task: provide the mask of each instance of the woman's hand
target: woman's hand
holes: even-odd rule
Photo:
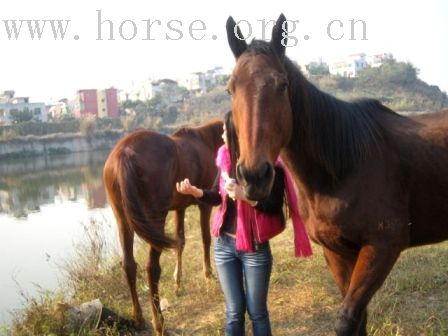
[[[241,200],[246,202],[253,206],[254,206],[258,203],[247,199],[243,188],[239,185],[237,183],[234,179],[228,179],[227,181],[226,179],[225,187],[224,185],[225,190],[231,199],[236,200]]]
[[[227,180],[226,180],[224,188],[229,197],[235,200],[240,199],[238,200],[243,200],[245,199],[245,195],[242,187],[238,185],[234,179],[229,179]]]
[[[252,206],[256,206],[258,202],[247,199],[246,194],[244,191],[243,187],[238,184],[234,179],[228,178],[230,179],[226,179],[226,182],[224,186],[224,189],[231,199],[244,201],[248,203]]]
[[[182,181],[176,183],[176,188],[179,193],[187,195],[191,195],[197,198],[199,198],[203,196],[203,191],[195,186],[191,185],[191,184],[188,178],[187,178]]]

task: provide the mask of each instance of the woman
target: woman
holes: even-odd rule
[[[200,189],[190,184],[188,178],[176,184],[177,191],[183,194],[190,194],[202,201],[214,205],[220,205],[215,217],[212,227],[212,234],[217,237],[214,247],[216,267],[226,303],[226,336],[239,336],[245,334],[244,322],[246,308],[251,319],[254,336],[272,335],[271,330],[267,305],[268,290],[273,258],[270,250],[269,239],[282,232],[285,226],[285,222],[282,210],[285,187],[291,192],[291,182],[279,161],[275,168],[275,178],[271,193],[265,200],[257,202],[247,199],[243,189],[235,180],[235,164],[237,160],[237,140],[230,113],[226,113],[223,131],[223,139],[225,144],[219,149],[216,162],[219,170],[214,186],[210,189]],[[308,239],[300,221],[301,228],[294,233],[300,232],[302,236],[298,249],[296,240],[296,255],[310,255],[311,251]]]

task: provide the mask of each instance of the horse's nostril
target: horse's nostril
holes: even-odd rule
[[[267,162],[266,162],[261,166],[260,173],[260,177],[263,178],[270,178],[271,174],[271,169],[272,171],[271,165]]]
[[[256,172],[256,178],[260,181],[268,181],[272,178],[273,174],[273,169],[271,165],[269,162],[265,162],[260,165]]]
[[[257,169],[251,170],[246,169],[243,164],[237,164],[236,171],[236,175],[239,182],[243,184],[254,184],[264,183],[268,181],[272,178],[273,174],[273,170],[272,165],[267,162],[260,164]]]

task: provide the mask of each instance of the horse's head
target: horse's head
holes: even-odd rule
[[[289,143],[292,132],[292,112],[288,94],[288,78],[284,65],[287,26],[286,20],[282,13],[272,31],[272,37],[270,43],[262,41],[254,41],[248,46],[242,38],[241,32],[231,16],[227,22],[227,34],[230,47],[236,59],[236,64],[228,83],[228,90],[232,97],[232,110],[235,126],[239,141],[240,156],[237,166],[237,178],[244,186],[247,197],[253,200],[259,200],[268,196],[272,187],[274,176],[274,164],[282,148]]]

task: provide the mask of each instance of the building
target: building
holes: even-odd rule
[[[135,101],[139,100],[144,101],[149,100],[149,94],[151,83],[152,82],[151,78],[148,78],[148,79],[141,82],[135,83],[137,82],[132,82],[130,86],[126,88],[119,91],[119,100],[122,101],[128,101],[126,100]]]
[[[76,94],[75,100],[74,115],[77,118],[81,118],[89,116],[89,115],[98,116],[98,112],[97,89],[91,89],[85,90],[78,90]]]
[[[118,96],[116,88],[110,88],[103,90],[92,89],[78,90],[76,94],[73,113],[76,118],[82,118],[90,115],[102,118],[111,118],[118,117],[119,113],[118,102]]]
[[[62,99],[58,101],[53,103],[52,103],[47,106],[47,112],[48,118],[52,119],[53,120],[57,120],[62,119],[62,118],[71,116],[71,110],[70,108],[68,99]]]
[[[377,67],[381,66],[384,62],[387,59],[392,57],[392,55],[387,53],[383,53],[379,54],[376,54],[368,56],[367,57],[367,62],[369,66],[374,68]]]
[[[155,97],[156,95],[161,94],[165,96],[169,93],[169,98],[170,102],[174,102],[178,100],[177,94],[177,90],[178,85],[177,81],[167,78],[162,79],[158,80],[153,80],[149,77],[148,79],[139,83],[134,83],[128,88],[120,91],[120,101],[124,101],[128,100],[135,101],[139,100],[142,101],[147,101]],[[173,95],[170,95],[170,91]]]
[[[392,57],[392,55],[387,53],[376,54],[367,56],[363,53],[349,55],[345,60],[335,62],[329,65],[329,70],[330,74],[335,75],[339,75],[345,77],[357,77],[359,74],[359,72],[368,67],[372,68],[381,66],[385,60]]]
[[[162,95],[166,102],[170,103],[174,103],[179,100],[178,93],[178,83],[171,79],[163,79],[151,82],[149,89],[148,99],[152,99],[158,95]]]
[[[345,77],[356,77],[360,74],[358,73],[368,66],[365,53],[359,53],[357,54],[353,54],[348,56],[345,60],[334,62],[329,65],[329,70],[330,74],[335,75],[339,75]]]
[[[201,71],[191,73],[184,77],[175,80],[167,78],[156,80],[149,78],[140,82],[134,82],[127,88],[120,90],[119,97],[120,101],[127,101],[125,100],[136,101],[138,100],[145,101],[149,100],[162,93],[165,97],[167,93],[172,92],[172,97],[169,99],[172,103],[178,101],[182,97],[178,97],[179,93],[178,87],[186,88],[191,93],[197,95],[205,93],[221,81],[222,77],[225,77],[225,70],[221,67],[215,67],[202,73]]]
[[[215,67],[215,68],[208,70],[204,72],[194,72],[190,74],[186,77],[180,80],[179,81],[179,85],[183,86],[189,91],[197,95],[203,94],[204,93],[217,84],[218,78],[224,74],[223,67]]]
[[[11,118],[11,113],[18,112],[22,112],[29,111],[32,115],[32,120],[46,122],[47,120],[47,111],[44,103],[37,102],[33,103],[30,102],[29,97],[15,97],[15,92],[12,90],[7,90],[9,91],[0,92],[0,125],[10,125],[12,121]]]

